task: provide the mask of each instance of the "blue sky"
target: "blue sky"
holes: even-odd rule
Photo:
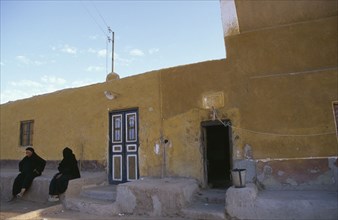
[[[219,0],[179,1],[84,1],[29,1],[1,0],[1,103],[30,97],[55,91],[66,88],[78,87],[105,81],[106,74],[111,72],[111,43],[108,43],[107,36],[111,37],[107,25],[115,32],[114,72],[118,73],[121,78],[159,69],[205,61],[225,58],[225,51]]]

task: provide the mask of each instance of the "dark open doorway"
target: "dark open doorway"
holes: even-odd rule
[[[224,124],[231,123],[225,119],[223,124],[219,121],[210,121],[202,122],[202,126],[204,155],[203,154],[204,162],[204,173],[205,181],[209,189],[210,188],[228,188],[231,184],[230,176],[231,172],[232,158],[231,135],[231,126],[224,126]]]

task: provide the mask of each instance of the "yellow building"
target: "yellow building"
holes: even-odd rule
[[[266,188],[334,188],[337,180],[337,138],[332,103],[338,100],[337,47],[337,2],[328,0],[314,1],[235,1],[220,1],[227,58],[163,69],[120,79],[109,76],[105,82],[79,88],[59,91],[1,105],[1,165],[16,164],[21,157],[26,146],[31,145],[48,161],[46,166],[54,166],[61,158],[61,151],[66,146],[71,147],[80,161],[81,169],[106,169],[109,182],[113,184],[134,180],[142,176],[174,176],[197,178],[202,187],[224,187],[230,183],[230,170],[234,168],[247,168],[247,181],[254,181]]]

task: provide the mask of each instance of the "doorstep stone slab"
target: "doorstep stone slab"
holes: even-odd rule
[[[236,188],[233,186],[228,189],[225,196],[226,202],[225,207],[227,212],[230,216],[239,218],[240,219],[245,219],[249,217],[249,218],[253,216],[253,210],[255,206],[255,202],[258,194],[258,189],[255,184],[250,183],[245,185],[247,186],[243,188]]]
[[[198,190],[198,184],[196,180],[187,178],[142,178],[135,181],[117,185],[117,195],[116,202],[121,213],[130,214],[154,216],[171,216],[179,214],[180,210],[190,204],[194,195]]]

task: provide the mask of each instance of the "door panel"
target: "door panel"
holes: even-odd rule
[[[137,156],[135,155],[128,155],[127,158],[128,176],[127,174],[128,178],[126,179],[129,181],[136,180],[137,178]]]
[[[113,171],[112,175],[113,177],[113,181],[122,181],[122,155],[113,155],[113,168],[112,172]]]
[[[139,175],[138,160],[138,113],[137,109],[130,110],[113,112],[109,113],[110,123],[109,148],[110,155],[109,166],[110,171],[109,178],[109,183],[121,183],[138,179]]]

